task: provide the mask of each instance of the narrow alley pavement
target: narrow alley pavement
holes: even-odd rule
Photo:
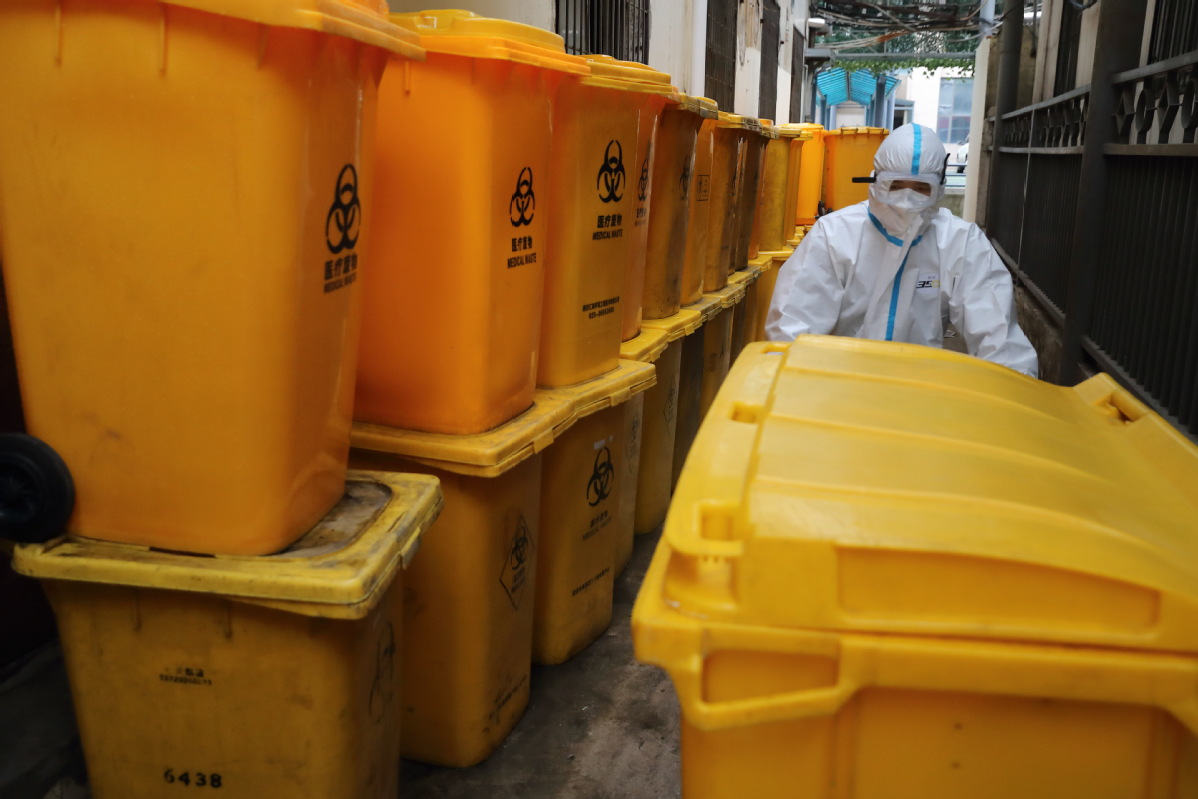
[[[604,635],[571,661],[552,667],[533,666],[530,706],[508,739],[486,762],[469,769],[440,768],[404,761],[401,781],[403,799],[670,799],[680,796],[679,711],[672,684],[664,671],[635,662],[629,625],[632,607],[661,530],[637,538],[631,564],[616,581],[612,624]]]

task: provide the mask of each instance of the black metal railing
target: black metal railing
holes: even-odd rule
[[[1119,94],[1115,117],[1116,131],[1115,141],[1124,144],[1193,144],[1198,133],[1198,50],[1144,67],[1116,75],[1114,81]]]
[[[556,0],[556,32],[564,38],[567,52],[575,54],[606,54],[622,60],[647,62],[650,25],[649,0]]]
[[[1188,52],[1198,50],[1198,4],[1191,0],[1156,0],[1149,52],[1149,62],[1163,61]]]
[[[705,78],[705,95],[716,101],[721,110],[731,111],[734,105],[737,39],[737,24],[738,0],[709,0],[706,33]]]
[[[1025,205],[1026,174],[1028,159],[1027,154],[1000,152],[994,154],[995,163],[992,179],[994,183],[991,203],[987,213],[988,229],[991,235],[1001,246],[1010,259],[1019,263]]]
[[[1188,157],[1122,156],[1111,159],[1106,221],[1102,234],[1102,257],[1096,267],[1094,314],[1088,337],[1090,344],[1123,369],[1155,399],[1159,407],[1192,433],[1198,432],[1198,394],[1194,391],[1198,370],[1198,292],[1198,224],[1198,159]]]
[[[1081,169],[1081,155],[1051,155],[1033,154],[1028,156],[1026,201],[1023,213],[1023,227],[1019,261],[1019,266],[1025,275],[1043,294],[1059,314],[1064,312],[1066,304],[1070,259],[1072,250],[1079,178]]]

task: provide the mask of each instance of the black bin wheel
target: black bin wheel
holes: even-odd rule
[[[67,465],[54,449],[38,438],[22,433],[2,433],[0,437],[0,537],[23,543],[41,543],[49,540],[62,532],[74,508],[75,498],[74,483]]]

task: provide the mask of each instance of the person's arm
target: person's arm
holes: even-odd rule
[[[845,289],[841,278],[837,273],[829,249],[824,225],[816,224],[800,243],[796,250],[780,269],[765,326],[766,338],[772,341],[791,341],[801,334],[832,334],[838,320],[841,303]]]
[[[970,355],[998,363],[1033,377],[1038,377],[1038,358],[1035,350],[1019,325],[1015,308],[1013,286],[1010,274],[984,233],[975,225],[971,225],[950,296],[950,320],[963,337]]]

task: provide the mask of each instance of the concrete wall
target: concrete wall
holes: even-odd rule
[[[990,50],[997,40],[992,37],[982,40],[979,44],[975,58],[973,96],[971,112],[969,144],[966,175],[966,186],[961,215],[966,221],[975,222],[978,217],[978,200],[983,184],[988,188],[988,181],[982,171],[982,143],[987,111],[987,87],[990,81]]]
[[[484,16],[511,20],[553,31],[555,24],[555,0],[456,0],[449,7],[472,11]],[[388,0],[389,8],[395,12],[413,12],[441,6],[431,4],[426,0]]]
[[[649,65],[672,75],[674,84],[687,93],[694,93],[698,84],[692,75],[694,4],[688,0],[653,0],[651,7],[649,50]]]

